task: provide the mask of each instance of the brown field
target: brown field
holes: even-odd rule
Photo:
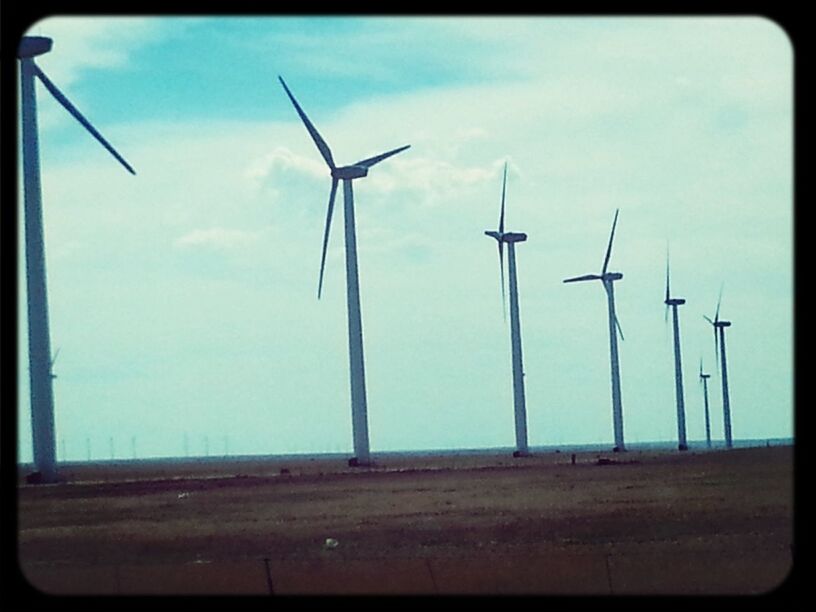
[[[382,593],[682,594],[767,594],[784,582],[793,564],[793,450],[791,446],[698,452],[580,453],[573,465],[570,452],[519,458],[495,455],[431,457],[376,456],[374,468],[350,468],[340,459],[237,461],[95,466],[69,465],[62,469],[64,484],[18,486],[19,562],[30,584],[47,593],[115,594],[198,593],[247,594]],[[338,541],[335,547],[325,545],[328,537]]]

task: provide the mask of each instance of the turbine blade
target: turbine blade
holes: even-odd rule
[[[502,195],[500,216],[499,223],[499,234],[504,234],[505,204],[506,187],[507,169],[507,162],[505,162],[504,169],[503,180]]]
[[[705,315],[703,315],[703,318],[711,324],[714,325],[715,322],[710,319],[710,318]]]
[[[614,316],[614,320],[615,326],[622,340],[624,340],[624,336],[616,312],[615,312]],[[605,281],[603,284],[604,289],[608,296],[610,295],[609,287]]]
[[[500,265],[500,275],[501,289],[503,312],[503,317],[506,322],[507,315],[506,296],[505,285],[505,281],[503,259],[503,241],[499,240],[498,243],[498,249]]]
[[[613,240],[619,211],[619,209],[616,209],[609,241],[602,269],[601,275],[605,275],[607,270],[609,259],[610,259]]]
[[[581,281],[594,280],[598,280],[602,279],[602,276],[593,274],[589,274],[581,276],[574,277],[563,280],[564,283],[577,282]]]
[[[56,361],[61,349],[61,347],[58,347],[50,363],[50,367],[54,368],[53,367]]]
[[[136,173],[132,167],[94,127],[43,72],[39,67],[34,64],[34,71],[46,88],[59,103],[81,124],[89,131],[91,135],[111,153],[131,174],[135,175]]]
[[[407,149],[412,145],[406,145],[387,152],[367,159],[356,162],[353,166],[361,166],[369,168],[389,157],[390,157]]]
[[[721,285],[719,293],[718,300],[716,308],[714,321],[716,322],[719,321],[718,316],[719,311],[721,302],[722,295],[724,283],[724,281]]]
[[[665,301],[664,318],[664,330],[668,320],[669,305],[668,302],[670,298],[670,281],[669,262],[669,258],[668,243],[667,246],[666,269]]]
[[[326,222],[324,232],[323,244],[319,279],[318,294],[318,299],[320,299],[322,292],[322,286],[327,249],[330,228],[334,205],[335,197],[339,180],[333,177],[329,201]]]
[[[333,171],[336,167],[334,163],[330,149],[315,127],[300,106],[289,89],[281,76],[279,76],[279,79],[296,110],[311,136],[323,158]]]
[[[719,375],[720,373],[719,345],[718,332],[717,327],[713,327],[714,333],[715,355],[716,366],[717,364],[717,371]]]

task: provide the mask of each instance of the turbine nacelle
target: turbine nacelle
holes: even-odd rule
[[[509,232],[485,231],[485,235],[492,237],[501,243],[513,243],[526,241],[528,237],[526,233]]]
[[[730,321],[720,320],[717,319],[713,320],[704,315],[703,315],[706,320],[715,328],[719,328],[730,327],[732,323]]]
[[[671,298],[664,301],[664,303],[668,306],[672,306],[685,304],[686,300],[682,298]]]
[[[331,169],[331,176],[336,179],[344,179],[346,180],[366,177],[368,173],[368,168],[364,166],[352,165],[350,166],[340,167]]]
[[[502,239],[505,242],[509,243],[522,242],[527,240],[527,234],[525,233],[508,232],[508,233],[503,234]]]
[[[27,36],[22,38],[18,50],[17,57],[21,59],[34,57],[48,52],[52,49],[53,41],[51,38],[38,36]]]

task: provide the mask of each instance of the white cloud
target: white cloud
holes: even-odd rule
[[[84,70],[98,68],[119,68],[126,67],[134,50],[159,39],[168,22],[149,17],[62,17],[58,16],[47,18],[33,25],[27,34],[51,37],[54,41],[53,49],[60,52],[50,53],[38,58],[37,62],[60,87],[70,87],[80,76]]]
[[[242,230],[232,229],[217,227],[204,229],[195,229],[181,236],[174,241],[174,246],[181,248],[190,248],[201,247],[219,250],[232,249],[247,246],[258,240],[259,232],[253,232]]]
[[[281,175],[293,172],[315,179],[325,179],[329,173],[326,165],[316,153],[308,158],[294,153],[289,148],[282,146],[277,146],[270,152],[251,160],[243,175],[258,188],[264,184],[273,181]]]

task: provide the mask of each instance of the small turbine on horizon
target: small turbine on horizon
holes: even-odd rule
[[[51,81],[35,63],[34,58],[51,50],[53,42],[50,38],[38,36],[24,36],[18,47],[17,56],[20,61],[23,183],[24,193],[25,253],[27,290],[30,393],[34,470],[40,474],[39,481],[45,483],[57,482],[53,384],[46,281],[42,197],[36,105],[35,76],[56,100],[134,176],[136,172]]]
[[[726,446],[728,448],[732,448],[733,444],[732,436],[730,403],[728,383],[725,337],[725,328],[730,327],[732,322],[719,319],[719,313],[722,295],[722,284],[721,286],[715,313],[714,321],[703,314],[704,318],[712,325],[714,333],[715,351],[715,357],[719,357],[720,362],[719,365],[721,375],[723,402],[724,431]]]
[[[343,180],[345,231],[345,242],[349,347],[353,440],[355,456],[349,460],[349,465],[367,465],[371,463],[369,445],[361,315],[352,181],[367,176],[369,169],[378,163],[411,147],[406,145],[347,166],[336,166],[330,149],[300,106],[280,75],[279,80],[323,158],[330,169],[332,180],[325,226],[318,287],[318,300],[321,296],[327,248],[335,197],[339,181]]]
[[[57,378],[57,376],[54,372],[54,365],[61,349],[61,347],[58,347],[53,357],[50,362],[49,367],[49,375],[52,380]]]
[[[707,448],[711,448],[712,444],[711,442],[710,423],[708,392],[708,387],[707,382],[711,375],[703,372],[703,361],[701,357],[700,364],[699,379],[704,391],[704,410],[705,420],[706,442]]]
[[[607,295],[610,345],[610,357],[613,421],[615,445],[613,451],[625,451],[623,424],[622,402],[620,384],[620,374],[617,337],[619,332],[622,341],[624,339],[622,331],[615,312],[614,293],[614,282],[623,278],[623,274],[618,272],[607,272],[619,210],[616,209],[609,241],[600,275],[590,274],[564,279],[564,283],[578,282],[592,280],[601,280]]]
[[[683,451],[688,450],[686,435],[686,429],[683,386],[678,311],[678,306],[685,304],[686,300],[682,298],[672,298],[670,292],[670,277],[669,254],[667,247],[666,270],[666,288],[664,304],[666,305],[664,321],[667,317],[669,308],[671,307],[673,316],[674,353],[675,369],[675,382],[678,436],[678,450]]]
[[[503,244],[508,243],[508,258],[510,293],[511,337],[513,377],[516,450],[513,455],[517,457],[529,455],[523,368],[516,264],[514,247],[515,243],[526,241],[528,236],[524,233],[505,232],[504,228],[507,164],[505,161],[503,180],[501,208],[498,231],[485,231],[486,235],[495,239],[498,244],[500,265],[502,300],[503,308],[505,304],[503,252]]]

